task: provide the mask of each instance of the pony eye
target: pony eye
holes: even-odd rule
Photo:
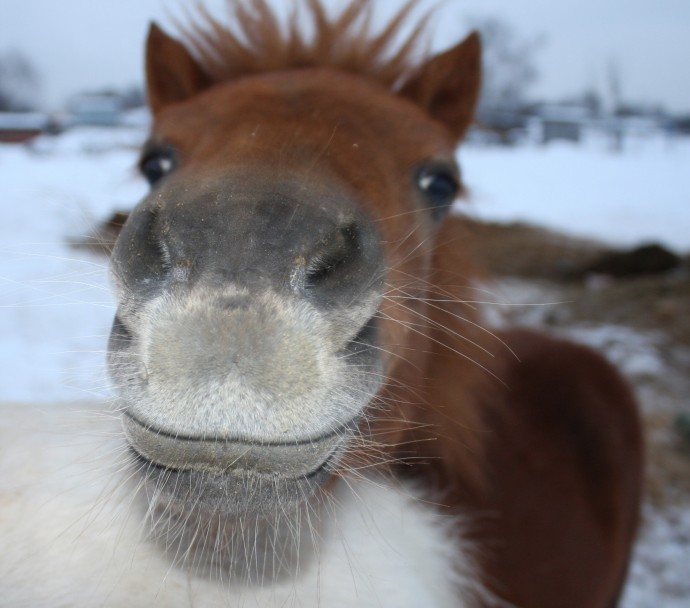
[[[426,168],[419,172],[417,179],[417,185],[428,201],[433,210],[434,218],[440,218],[443,214],[446,208],[450,206],[458,193],[460,188],[457,178],[452,172],[447,169],[441,168]]]
[[[140,170],[151,186],[175,168],[175,160],[173,152],[169,150],[164,151],[153,151],[145,156],[140,163]]]

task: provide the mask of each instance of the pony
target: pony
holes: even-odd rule
[[[110,258],[117,303],[107,358],[118,397],[109,416],[101,403],[48,409],[5,407],[2,467],[13,475],[2,483],[0,582],[3,600],[14,606],[496,606],[611,608],[620,597],[639,518],[643,445],[636,403],[626,383],[602,356],[583,346],[523,329],[488,329],[481,315],[481,270],[462,222],[448,210],[464,189],[454,151],[471,123],[481,81],[481,43],[476,32],[446,52],[414,60],[425,17],[400,41],[416,2],[407,2],[380,32],[371,29],[371,1],[355,0],[332,17],[317,0],[302,1],[285,25],[263,0],[228,0],[234,21],[229,27],[204,12],[182,30],[184,42],[151,25],[147,40],[146,71],[153,126],[138,165],[152,188],[125,221]],[[77,415],[79,429],[63,430],[68,411]],[[310,36],[299,29],[305,15],[311,18]]]

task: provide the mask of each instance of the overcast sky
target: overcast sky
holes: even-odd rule
[[[438,49],[449,46],[467,32],[467,16],[495,14],[510,22],[524,38],[544,35],[547,41],[538,54],[539,79],[532,92],[552,99],[575,94],[587,88],[606,94],[608,72],[612,64],[618,67],[624,99],[634,102],[651,103],[659,102],[675,112],[690,112],[690,0],[445,0],[435,21],[433,45]],[[148,22],[153,19],[165,26],[171,23],[171,15],[181,13],[180,7],[193,7],[192,0],[0,0],[0,53],[13,49],[23,52],[35,65],[41,74],[44,105],[48,109],[62,106],[66,97],[74,91],[126,86],[142,82],[143,44]],[[385,14],[401,4],[400,0],[378,0]],[[208,0],[204,3],[217,13],[224,0]],[[342,0],[323,0],[327,4],[342,5]],[[275,5],[286,5],[285,0],[272,0]]]

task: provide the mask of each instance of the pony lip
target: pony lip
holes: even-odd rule
[[[206,483],[216,478],[239,478],[253,476],[258,479],[273,480],[279,479],[286,482],[312,479],[323,473],[329,472],[342,453],[345,442],[344,437],[332,450],[325,459],[313,469],[294,476],[285,476],[279,473],[258,472],[234,467],[215,470],[209,469],[203,472],[208,473],[203,479]],[[165,465],[154,461],[143,454],[130,444],[129,448],[136,459],[151,469],[157,469],[167,474],[196,472],[202,473],[199,469],[185,466],[177,467]]]
[[[234,517],[249,513],[257,515],[275,515],[276,509],[295,508],[308,500],[332,478],[332,471],[343,450],[344,440],[336,444],[324,460],[311,469],[294,476],[287,476],[279,472],[269,473],[238,469],[218,470],[180,469],[159,464],[146,457],[130,444],[135,460],[140,463],[145,484],[151,488],[157,506],[165,509],[178,508],[185,511],[190,503],[202,513]]]
[[[229,439],[185,437],[175,436],[143,424],[129,413],[123,415],[123,429],[130,445],[137,455],[150,463],[168,470],[206,472],[212,474],[233,474],[266,475],[286,479],[304,478],[314,474],[335,456],[351,437],[357,426],[357,418],[321,435],[294,441],[278,442]]]

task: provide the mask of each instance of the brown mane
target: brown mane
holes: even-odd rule
[[[354,0],[337,15],[329,17],[320,0],[293,0],[290,15],[284,24],[265,0],[227,0],[230,26],[226,26],[207,12],[203,7],[199,7],[199,17],[189,26],[178,26],[205,73],[214,84],[244,76],[289,69],[311,67],[325,67],[359,75],[374,80],[387,87],[393,88],[416,68],[414,58],[430,14],[419,19],[412,31],[399,41],[403,35],[402,31],[419,0],[408,0],[381,31],[375,32],[372,26],[372,2],[368,0]],[[305,16],[311,24],[312,36],[305,36],[303,25]]]

